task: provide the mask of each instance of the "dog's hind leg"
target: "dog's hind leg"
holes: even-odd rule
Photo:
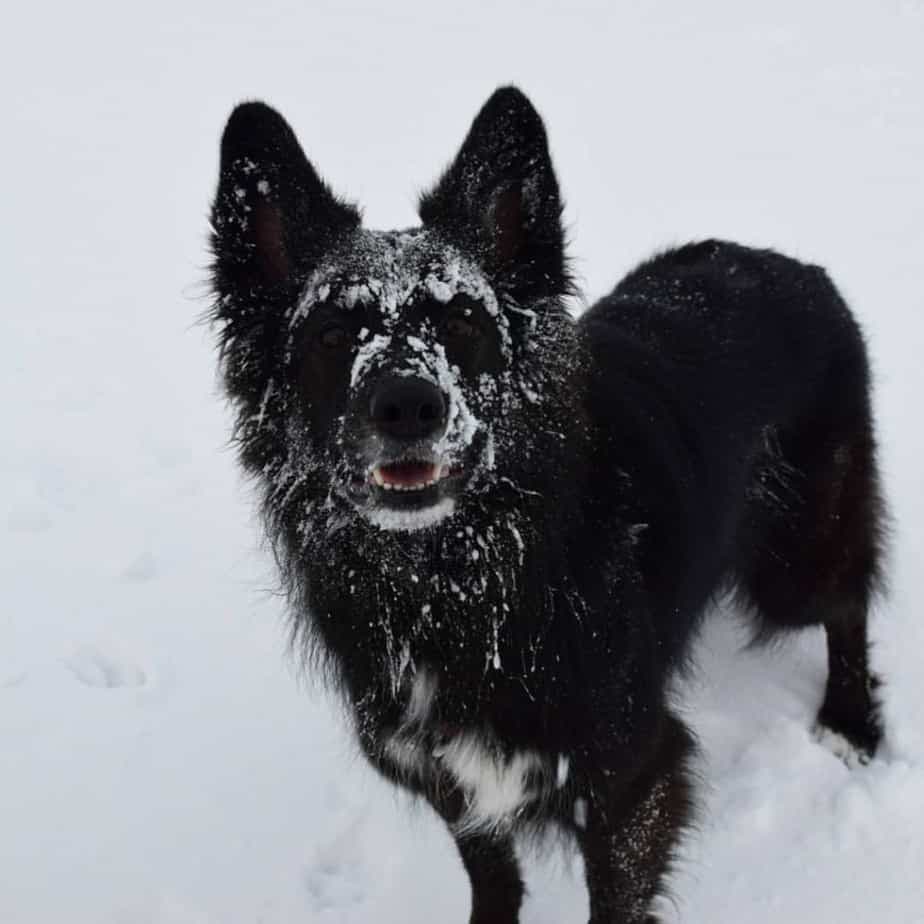
[[[800,439],[784,437],[779,448],[782,467],[777,469],[777,489],[778,509],[770,511],[766,497],[754,513],[760,519],[750,538],[750,550],[739,588],[757,612],[761,635],[821,623],[826,629],[829,673],[823,702],[818,714],[818,725],[844,737],[867,759],[874,754],[882,736],[876,693],[879,681],[869,667],[867,621],[870,601],[879,583],[883,510],[878,491],[873,441],[868,416],[861,415],[852,435],[826,436],[809,432]]]
[[[828,652],[828,677],[824,699],[817,718],[820,729],[829,729],[844,737],[859,750],[862,761],[866,760],[875,753],[883,735],[876,694],[879,683],[878,677],[870,670],[868,662],[867,621],[865,607],[856,604],[852,607],[845,606],[825,622]]]
[[[465,801],[461,792],[454,790],[447,793],[429,792],[427,798],[449,827],[471,884],[471,909],[470,924],[517,924],[521,905],[525,890],[515,853],[512,837],[504,833],[459,831],[458,824],[465,814]]]
[[[582,850],[590,902],[590,924],[656,924],[659,919],[652,909],[653,900],[663,892],[663,882],[680,832],[689,819],[691,808],[691,790],[687,767],[692,748],[691,736],[685,726],[673,716],[667,715],[658,749],[649,765],[632,780],[625,780],[623,768],[591,768],[586,771],[586,802],[583,795],[576,801],[573,830]]]

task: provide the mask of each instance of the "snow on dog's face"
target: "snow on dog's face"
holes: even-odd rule
[[[475,264],[437,234],[422,230],[392,233],[358,230],[313,272],[289,319],[290,352],[302,405],[315,434],[330,427],[342,457],[332,489],[369,520],[382,528],[409,530],[432,525],[453,512],[459,494],[492,475],[494,438],[489,422],[501,418],[503,398],[511,393],[512,344],[510,323],[487,279]]]
[[[485,493],[504,476],[505,456],[521,448],[507,425],[520,403],[542,401],[542,363],[555,348],[548,333],[565,317],[560,298],[568,291],[558,193],[540,118],[518,90],[498,90],[477,117],[455,161],[421,202],[422,227],[402,233],[362,230],[357,209],[332,195],[303,154],[288,124],[268,106],[254,102],[237,107],[223,135],[221,176],[213,213],[214,283],[226,386],[238,409],[237,435],[244,465],[264,481],[268,509],[277,517],[300,516],[299,529],[324,517],[330,531],[352,514],[383,530],[418,530],[443,522],[470,496]]]

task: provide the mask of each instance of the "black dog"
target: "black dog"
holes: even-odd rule
[[[828,633],[830,674],[818,721],[870,756],[880,740],[874,678],[867,666],[866,609],[879,577],[880,505],[866,357],[859,327],[822,269],[717,240],[683,246],[643,263],[575,324],[563,305],[573,288],[564,249],[559,192],[540,118],[520,91],[505,87],[487,101],[451,167],[420,203],[421,227],[396,233],[364,230],[357,208],[336,198],[309,164],[285,120],[265,105],[250,102],[234,110],[222,139],[220,180],[213,211],[214,287],[224,383],[238,414],[235,434],[243,464],[261,487],[265,520],[291,600],[296,636],[350,704],[360,744],[377,770],[426,798],[451,827],[473,887],[471,922],[515,922],[524,892],[512,844],[517,832],[554,823],[573,835],[584,854],[593,924],[657,921],[652,906],[690,807],[691,734],[666,705],[666,681],[683,662],[701,613],[718,589],[736,587],[764,634],[822,622]]]

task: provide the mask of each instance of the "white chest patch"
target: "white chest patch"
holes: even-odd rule
[[[438,679],[424,668],[417,671],[412,684],[401,727],[384,742],[384,752],[398,769],[409,776],[422,778],[434,773],[448,774],[466,796],[466,811],[455,827],[457,833],[497,830],[507,824],[526,803],[542,795],[542,785],[536,782],[548,776],[547,761],[536,751],[518,751],[507,757],[500,754],[489,737],[473,732],[463,732],[434,747],[427,743],[426,725],[431,716],[438,689]],[[560,789],[568,777],[568,758],[559,757],[555,774],[555,786]]]
[[[470,831],[497,828],[513,815],[535,795],[528,784],[531,771],[537,771],[544,765],[540,755],[531,751],[516,752],[508,759],[497,754],[475,733],[462,733],[439,748],[434,754],[468,796],[467,812],[456,826],[457,831]]]

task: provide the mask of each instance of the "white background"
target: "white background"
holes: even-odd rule
[[[825,677],[822,639],[811,633],[775,651],[743,652],[732,614],[717,614],[703,638],[699,673],[683,692],[688,716],[702,736],[703,811],[674,881],[670,922],[917,924],[924,920],[924,689],[922,409],[924,322],[924,6],[921,0],[734,2],[469,3],[455,10],[432,2],[95,3],[31,3],[6,12],[0,44],[3,292],[0,333],[0,917],[3,924],[199,924],[467,920],[468,888],[448,837],[430,815],[379,783],[357,757],[334,705],[299,674],[285,647],[285,623],[270,563],[226,441],[230,418],[218,394],[211,339],[196,319],[206,310],[206,221],[223,121],[237,100],[263,97],[287,114],[312,160],[338,191],[361,201],[374,228],[413,225],[415,196],[453,155],[478,107],[498,83],[517,82],[547,120],[578,272],[590,298],[603,294],[635,262],[664,245],[717,234],[826,264],[864,324],[873,357],[885,484],[894,514],[891,596],[877,612],[875,663],[886,679],[887,744],[874,764],[851,772],[809,736]],[[586,920],[579,862],[554,855],[531,863],[525,924]]]

